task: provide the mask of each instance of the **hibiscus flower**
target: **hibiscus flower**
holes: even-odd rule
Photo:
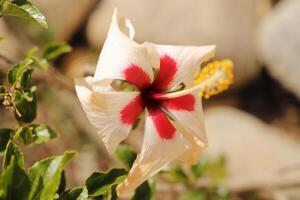
[[[196,163],[203,149],[208,146],[204,128],[201,97],[197,95],[207,84],[194,84],[194,78],[199,72],[201,64],[214,56],[215,46],[181,46],[161,45],[150,43],[139,44],[132,40],[134,35],[134,29],[129,21],[119,16],[115,9],[111,25],[99,59],[94,77],[79,78],[75,81],[76,91],[84,111],[92,125],[96,127],[108,151],[113,153],[121,141],[127,137],[135,124],[141,119],[145,119],[145,130],[142,148],[125,181],[118,186],[117,190],[119,195],[129,194],[141,184],[159,171],[173,160],[179,160],[191,164]]]

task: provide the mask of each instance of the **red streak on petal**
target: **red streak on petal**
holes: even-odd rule
[[[177,70],[177,65],[175,60],[169,56],[168,55],[164,55],[164,56],[160,58],[160,68],[158,72],[157,76],[153,84],[153,88],[156,90],[166,90],[171,82],[173,80]]]
[[[148,74],[140,67],[136,65],[132,64],[127,68],[125,69],[124,74],[126,80],[130,83],[134,85],[140,89],[141,90],[147,87],[151,84],[151,80]]]
[[[190,94],[179,97],[164,100],[164,105],[165,105],[167,109],[172,110],[181,110],[190,111],[194,111],[195,107],[195,102],[196,104],[195,97],[192,95]]]
[[[144,103],[140,95],[138,95],[128,104],[122,109],[120,113],[121,115],[121,121],[123,124],[132,125],[133,125],[138,117],[143,111],[145,107]]]
[[[170,122],[166,116],[159,108],[153,107],[148,107],[149,114],[161,139],[170,140],[174,138],[176,130],[172,124]]]

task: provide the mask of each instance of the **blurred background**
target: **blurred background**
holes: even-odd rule
[[[34,45],[42,46],[47,40],[58,39],[68,42],[73,48],[72,52],[55,61],[53,66],[57,70],[36,80],[39,84],[39,113],[37,121],[51,125],[60,133],[60,137],[42,146],[26,147],[27,165],[50,154],[58,154],[67,149],[79,150],[79,158],[73,162],[67,170],[68,186],[79,186],[92,171],[105,170],[112,166],[120,165],[113,156],[108,155],[95,131],[88,122],[82,110],[73,88],[73,78],[93,74],[99,54],[109,26],[114,7],[118,7],[120,12],[132,21],[136,31],[137,42],[149,41],[157,43],[185,45],[217,45],[217,59],[229,58],[235,62],[235,83],[230,89],[221,95],[204,100],[205,123],[210,146],[204,154],[213,160],[224,158],[226,164],[221,183],[230,194],[228,199],[274,199],[279,200],[300,199],[300,63],[300,0],[150,0],[75,0],[31,0],[46,17],[50,27],[48,31],[41,30],[37,25],[13,18],[0,18],[0,35],[6,35],[5,40],[0,42],[0,54],[14,60],[21,59],[25,52]],[[178,187],[162,183],[157,185],[157,193],[156,198],[165,200],[177,198],[182,190]],[[0,107],[0,127],[15,127],[15,122],[11,113]],[[134,134],[125,142],[138,148],[143,137]],[[0,70],[5,72],[9,66],[0,58]],[[205,179],[200,179],[199,184],[205,184]]]

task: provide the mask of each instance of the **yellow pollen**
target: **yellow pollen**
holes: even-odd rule
[[[231,60],[225,59],[227,60],[219,61],[215,61],[207,64],[200,72],[196,77],[194,81],[195,86],[200,84],[205,86],[200,90],[199,94],[201,97],[208,98],[212,96],[220,93],[228,89],[229,87],[233,82],[234,77],[233,74],[233,63]]]

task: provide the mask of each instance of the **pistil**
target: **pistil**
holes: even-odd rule
[[[220,93],[227,89],[233,82],[233,65],[232,61],[228,60],[221,61],[215,61],[209,64],[203,68],[194,81],[195,85],[189,88],[182,90],[174,92],[166,93],[155,93],[151,94],[151,98],[158,100],[166,99],[175,98],[189,94],[194,93],[192,92],[198,91],[200,96],[207,98]]]

